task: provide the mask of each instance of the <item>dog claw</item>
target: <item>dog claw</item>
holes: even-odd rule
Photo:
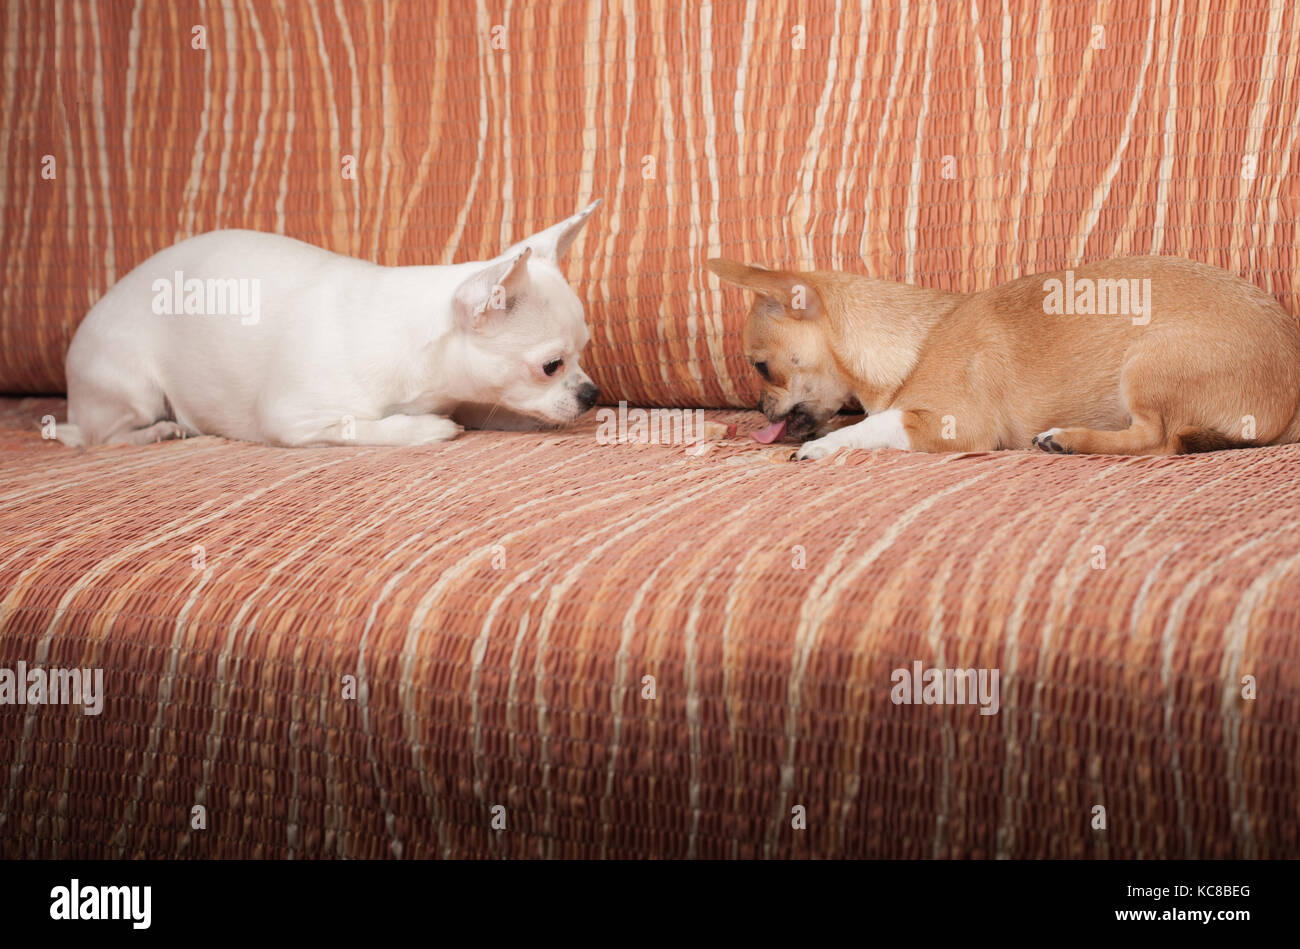
[[[1051,453],[1066,454],[1072,454],[1072,452],[1056,440],[1055,436],[1059,433],[1059,429],[1051,429],[1034,437],[1032,441],[1033,445],[1043,451]]]
[[[819,460],[834,454],[838,446],[826,443],[826,439],[817,439],[804,443],[792,456],[792,460],[806,461],[811,460]]]

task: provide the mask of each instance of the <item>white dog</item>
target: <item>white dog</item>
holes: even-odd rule
[[[571,423],[594,405],[599,391],[578,363],[588,337],[582,305],[557,266],[599,200],[578,214],[515,245],[490,263],[386,267],[333,253],[287,237],[245,230],[215,231],[183,241],[151,257],[116,284],[91,310],[75,334],[66,360],[70,420],[56,427],[57,438],[68,445],[139,444],[185,435],[208,434],[285,446],[426,444],[454,438],[462,429],[450,416],[483,426],[500,410],[506,426]]]

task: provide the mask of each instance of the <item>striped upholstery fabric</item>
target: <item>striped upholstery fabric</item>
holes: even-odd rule
[[[24,661],[105,669],[103,714],[52,706],[0,707],[0,856],[299,857],[1300,857],[1300,492],[1300,446],[1174,459],[1053,457],[1031,452],[967,454],[852,453],[810,466],[778,463],[784,452],[733,439],[697,456],[676,445],[598,445],[593,422],[549,434],[473,433],[435,448],[281,450],[207,437],[137,448],[70,450],[39,438],[40,417],[64,411],[56,400],[0,401],[0,667]],[[923,665],[1000,669],[1000,709],[985,717],[976,707],[894,704],[891,670]],[[193,805],[207,808],[207,829],[191,830]],[[753,428],[756,412],[714,415]],[[1105,807],[1106,829],[1093,829],[1095,806]]]
[[[197,231],[236,226],[281,232],[387,264],[477,259],[601,196],[608,202],[574,249],[567,270],[591,310],[591,373],[607,395],[644,404],[750,407],[758,392],[738,348],[739,294],[722,291],[700,264],[718,253],[775,264],[844,268],[951,289],[977,290],[1024,273],[1125,253],[1179,253],[1242,273],[1300,313],[1300,152],[1300,7],[1288,0],[994,0],[854,3],[843,0],[630,0],[618,4],[435,0],[220,0],[97,3],[17,0],[5,4],[0,127],[0,236],[5,270],[0,301],[0,392],[62,392],[62,359],[73,328],[108,286],[151,253]]]
[[[41,419],[67,412],[59,399],[0,399],[0,672],[22,664],[104,670],[104,710],[0,704],[0,857],[1300,857],[1299,446],[1176,459],[854,453],[806,466],[747,441],[757,381],[739,353],[740,296],[703,273],[715,254],[795,266],[841,267],[951,289],[975,290],[1030,271],[1131,252],[1179,253],[1238,271],[1300,313],[1300,10],[1285,0],[1081,0],[855,3],[838,0],[552,4],[525,0],[192,0],[168,4],[14,1],[3,6],[0,108],[0,393],[58,393],[67,343],[84,312],[127,270],[176,239],[221,226],[274,230],[386,264],[477,259],[601,196],[607,201],[566,264],[593,326],[587,365],[607,396],[644,404],[713,407],[743,435],[696,454],[681,445],[601,445],[592,419],[562,433],[479,433],[430,448],[281,450],[211,438],[79,453],[41,439]],[[1000,707],[895,704],[893,671],[921,666],[998,670]]]

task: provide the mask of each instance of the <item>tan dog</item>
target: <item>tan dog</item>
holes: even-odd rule
[[[714,274],[757,294],[743,332],[743,351],[765,380],[759,407],[773,424],[756,438],[825,436],[804,443],[794,457],[817,460],[841,448],[976,451],[1031,447],[1063,453],[1171,454],[1300,441],[1300,328],[1269,293],[1222,269],[1175,257],[1146,256],[1112,259],[1064,271],[1025,277],[976,294],[950,293],[845,273],[773,271],[716,258],[707,262]],[[869,417],[826,435],[831,416],[856,400]]]

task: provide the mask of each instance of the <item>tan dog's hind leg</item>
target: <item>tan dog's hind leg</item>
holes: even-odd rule
[[[1152,350],[1129,360],[1122,373],[1120,391],[1131,421],[1128,428],[1114,431],[1074,427],[1048,429],[1033,438],[1033,444],[1044,451],[1058,453],[1142,455],[1168,455],[1251,447],[1284,437],[1288,422],[1296,410],[1289,379],[1276,380],[1249,365],[1218,364],[1210,366],[1182,365],[1171,371],[1169,355]]]
[[[1172,453],[1162,420],[1157,415],[1135,415],[1129,428],[1118,431],[1110,431],[1082,428],[1050,429],[1034,437],[1033,444],[1044,451],[1057,453],[1142,455],[1160,455]]]

